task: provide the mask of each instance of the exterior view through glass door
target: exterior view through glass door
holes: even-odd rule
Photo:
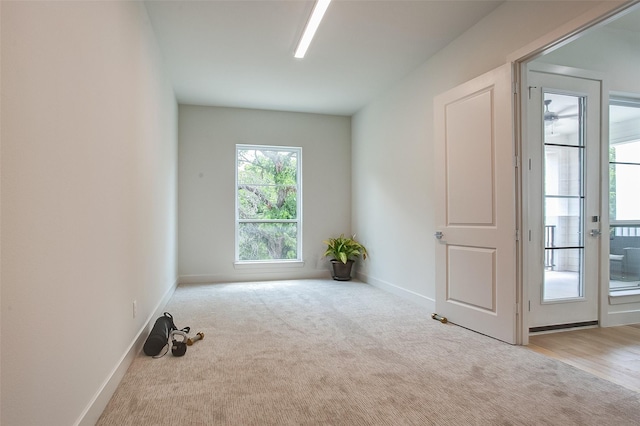
[[[534,331],[575,325],[598,324],[598,289],[600,218],[599,208],[600,86],[599,81],[535,71],[529,71],[530,104],[528,109],[530,128],[530,200],[532,224],[529,236],[531,259],[532,269],[529,290],[530,330]]]
[[[585,98],[581,96],[560,94],[543,91],[544,111],[544,131],[543,135],[544,157],[543,161],[544,179],[543,195],[544,201],[544,274],[542,290],[542,302],[552,302],[567,299],[580,298],[584,296],[583,264],[584,260],[584,235],[581,231],[585,226],[584,207],[585,192],[584,183],[584,160],[585,150],[583,126],[584,126]],[[562,117],[567,123],[559,123],[560,114],[551,111],[550,107],[564,112]],[[559,126],[566,126],[558,130]]]

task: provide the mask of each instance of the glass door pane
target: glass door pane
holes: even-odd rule
[[[543,292],[543,302],[584,297],[584,281],[583,277],[584,247],[583,233],[584,225],[584,157],[585,153],[584,138],[584,101],[583,97],[544,92],[544,191],[545,265]]]

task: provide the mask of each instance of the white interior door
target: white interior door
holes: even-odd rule
[[[512,71],[510,63],[436,97],[434,102],[435,114],[435,157],[438,200],[436,210],[436,311],[451,322],[510,343],[516,343],[516,167],[512,126],[513,118]]]
[[[528,250],[529,326],[531,331],[597,324],[598,312],[600,221],[600,135],[601,103],[600,98],[601,82],[594,79],[553,73],[554,68],[542,65],[530,65],[527,75],[528,92],[527,111],[528,130],[529,216]]]

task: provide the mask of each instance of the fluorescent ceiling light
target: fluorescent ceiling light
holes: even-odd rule
[[[300,59],[304,58],[307,50],[323,17],[328,7],[331,0],[317,0],[310,18],[305,28],[303,35],[300,40],[297,48],[293,57]]]

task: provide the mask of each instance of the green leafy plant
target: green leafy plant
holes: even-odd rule
[[[342,263],[346,264],[348,260],[354,260],[360,256],[365,260],[368,256],[367,249],[362,244],[355,240],[355,234],[351,237],[345,237],[343,233],[339,237],[330,239],[323,241],[327,246],[324,256],[331,257],[342,262]]]

